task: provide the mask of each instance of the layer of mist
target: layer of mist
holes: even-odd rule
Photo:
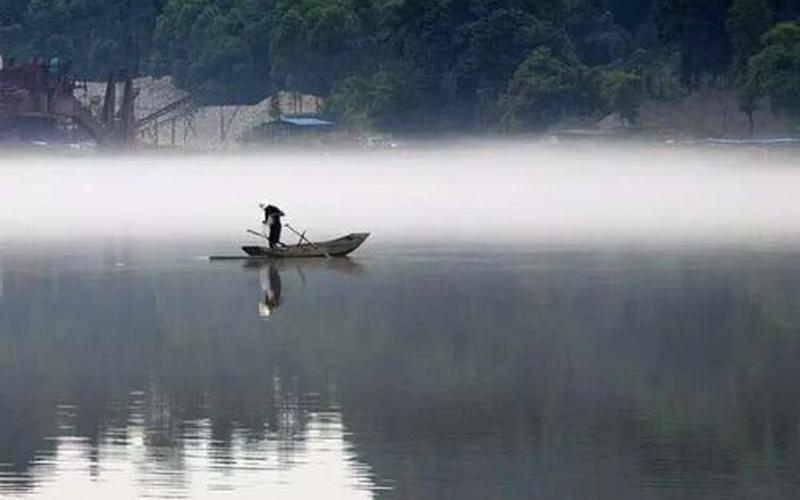
[[[744,242],[756,244],[800,242],[800,201],[796,192],[800,177],[792,151],[690,149],[653,145],[479,143],[461,143],[421,150],[353,153],[270,153],[197,156],[144,154],[109,156],[10,156],[0,165],[0,229],[5,241],[60,240],[106,237],[145,238],[196,237],[248,241],[243,229],[259,226],[261,215],[256,203],[263,198],[281,207],[288,215],[286,221],[319,239],[357,231],[372,231],[373,241],[508,242],[549,244],[582,243],[689,244],[693,243]]]

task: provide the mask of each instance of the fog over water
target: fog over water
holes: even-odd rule
[[[409,499],[786,500],[800,499],[800,313],[800,201],[796,151],[629,145],[485,143],[385,152],[192,156],[173,154],[6,156],[0,169],[0,497],[26,499],[236,499],[275,498]],[[235,254],[262,217],[256,202],[265,198],[287,211],[286,221],[320,239],[363,229],[374,234],[347,259],[207,260],[206,254]]]
[[[458,143],[422,150],[352,153],[271,154],[267,153],[208,156],[155,155],[15,156],[4,158],[0,170],[0,227],[6,241],[92,237],[175,238],[180,236],[243,239],[243,228],[259,224],[258,200],[267,199],[287,211],[289,224],[309,229],[309,234],[322,238],[352,231],[371,230],[374,241],[594,243],[625,242],[648,244],[743,241],[756,244],[794,241],[800,239],[800,201],[797,196],[800,174],[792,151],[675,148],[664,145],[629,145],[486,143]]]

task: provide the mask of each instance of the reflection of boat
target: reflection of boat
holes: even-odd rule
[[[370,233],[354,233],[337,239],[316,243],[305,243],[272,249],[262,246],[243,246],[242,249],[248,256],[211,256],[210,260],[253,259],[294,258],[346,256],[360,246],[368,237]]]
[[[273,268],[281,272],[294,269],[314,271],[319,270],[330,270],[344,274],[353,276],[366,274],[367,272],[364,266],[348,257],[332,259],[320,259],[288,258],[277,259],[261,258],[245,258],[244,267],[262,270],[264,268]]]
[[[306,279],[303,270],[330,270],[352,276],[358,276],[366,273],[365,267],[347,257],[332,259],[295,259],[291,258],[279,259],[247,259],[244,264],[245,268],[258,270],[262,293],[262,297],[258,305],[258,315],[265,319],[271,317],[282,303],[282,284],[281,273],[293,269],[297,271],[305,285]]]

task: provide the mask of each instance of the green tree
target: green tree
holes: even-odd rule
[[[699,85],[704,77],[716,78],[726,72],[730,65],[732,54],[731,46],[727,34],[725,23],[732,0],[708,0],[698,1],[676,0],[654,0],[652,14],[659,28],[661,38],[664,43],[674,43],[681,52],[681,76],[684,83],[691,87]]]
[[[735,52],[735,65],[740,70],[745,69],[746,63],[750,56],[758,50],[761,37],[771,27],[773,14],[766,0],[735,0],[728,14],[726,26],[730,40]]]
[[[653,4],[653,0],[606,0],[604,3],[618,23],[629,32],[634,33],[648,20],[649,14]]]
[[[600,77],[600,92],[605,108],[609,111],[618,113],[628,124],[633,125],[638,124],[639,110],[644,98],[644,88],[642,78],[637,74],[619,70],[611,70],[603,73]]]
[[[211,0],[169,0],[156,24],[154,37],[157,48],[150,59],[150,70],[157,74],[171,74],[178,84],[188,89],[199,93],[210,103],[252,102],[263,98],[270,90],[268,46],[269,26],[272,5],[271,0],[238,0],[222,3]]]
[[[319,95],[327,95],[339,80],[353,73],[359,61],[357,48],[353,42],[361,39],[361,21],[354,2],[350,0],[282,0],[277,3],[269,43],[272,78],[285,89]]]
[[[24,0],[5,0],[0,3],[0,43],[3,48],[7,48],[11,40],[7,38],[9,29],[13,27],[20,26],[24,21],[24,15],[27,7],[28,1]]]
[[[495,119],[495,104],[515,70],[531,49],[546,42],[552,29],[548,23],[542,22],[532,15],[518,9],[501,8],[487,13],[479,18],[460,27],[458,31],[455,46],[458,54],[453,71],[456,86],[452,100],[455,113],[462,117],[465,125],[473,124],[477,127],[485,127]]]
[[[520,0],[499,1],[493,0],[408,0],[384,4],[381,10],[383,17],[382,29],[393,60],[407,69],[410,94],[418,110],[407,115],[416,121],[415,126],[421,130],[472,130],[485,127],[497,119],[496,104],[517,67],[532,50],[541,45],[568,46],[563,36],[556,35],[554,26],[564,11],[561,1],[535,2]]]
[[[624,58],[629,49],[629,36],[625,29],[616,23],[613,14],[608,10],[599,7],[590,0],[576,0],[565,14],[565,28],[571,42],[575,47],[579,58],[585,64],[591,66],[608,64]]]
[[[758,109],[758,103],[761,97],[763,97],[762,93],[756,85],[750,82],[747,82],[742,89],[739,94],[738,104],[739,110],[746,114],[748,118],[748,125],[749,135],[753,136],[755,132],[754,114]]]
[[[354,76],[344,80],[326,103],[326,109],[338,117],[346,124],[358,129],[369,130],[375,129],[396,130],[402,130],[406,124],[414,121],[407,115],[414,106],[408,95],[408,83],[404,77],[404,72],[400,70],[381,70],[368,77]]]
[[[507,93],[503,96],[501,106],[504,112],[503,120],[506,127],[512,130],[529,129],[541,129],[554,124],[564,117],[579,115],[589,111],[594,105],[585,67],[577,62],[566,60],[555,55],[551,49],[539,48],[531,53],[518,67],[509,83]]]
[[[37,55],[48,58],[57,56],[71,62],[74,71],[78,76],[97,79],[106,77],[110,70],[124,69],[136,75],[142,69],[140,63],[148,54],[155,15],[160,8],[160,0],[86,0],[71,2],[55,0],[31,0],[27,5],[23,18],[25,37],[22,43],[13,47],[12,53],[22,58]]]
[[[618,111],[631,118],[644,95],[670,98],[735,69],[742,89],[743,109],[751,109],[759,96],[769,95],[776,109],[792,110],[791,43],[773,40],[768,48],[760,40],[773,21],[798,18],[800,5],[796,0],[49,0],[5,0],[0,3],[0,54],[24,59],[34,54],[71,60],[76,76],[102,80],[112,68],[173,77],[178,85],[218,103],[254,102],[279,89],[331,97],[331,107],[347,121],[366,125],[418,131],[477,131],[503,123],[538,128],[566,116],[591,114],[601,109]]]
[[[746,87],[748,94],[755,98],[761,95],[767,95],[774,110],[784,112],[796,119],[800,118],[800,26],[796,23],[779,23],[762,38],[763,48],[750,59]]]

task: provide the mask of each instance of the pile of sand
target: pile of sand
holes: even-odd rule
[[[180,116],[167,116],[157,122],[153,122],[138,132],[137,141],[142,144],[154,146],[171,146],[194,150],[210,150],[240,148],[239,139],[251,129],[274,118],[270,114],[270,97],[254,105],[210,106],[193,106]],[[190,94],[175,86],[171,77],[142,77],[133,81],[138,93],[135,103],[135,113],[137,118],[141,119]],[[313,113],[319,111],[319,99],[313,96],[281,92],[280,96],[281,104],[280,108],[283,113]],[[77,90],[75,95],[96,114],[100,113],[107,84],[100,82],[87,82],[86,88]],[[123,84],[117,84],[117,110],[121,104]]]

